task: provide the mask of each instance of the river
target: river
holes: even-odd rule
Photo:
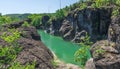
[[[40,34],[42,42],[53,52],[54,52],[57,57],[62,61],[67,62],[65,63],[70,63],[75,64],[80,66],[80,62],[75,62],[74,60],[74,56],[75,52],[81,47],[79,45],[74,43],[65,41],[60,37],[55,36],[45,33],[44,31],[38,30],[39,35]]]

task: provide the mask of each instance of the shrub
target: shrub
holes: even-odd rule
[[[87,6],[86,3],[82,3],[81,2],[80,9],[84,9],[88,7]]]
[[[60,20],[61,20],[65,17],[64,13],[62,9],[58,10],[57,10],[55,14],[55,17]]]
[[[32,20],[31,24],[36,27],[37,26],[41,25],[42,24],[41,19],[41,17],[36,17]]]
[[[24,21],[23,25],[22,23],[22,27],[30,27],[30,25],[27,21]]]
[[[79,63],[83,66],[82,67],[84,66],[86,62],[91,56],[89,50],[91,44],[92,46],[92,41],[91,43],[90,38],[86,32],[86,35],[82,42],[80,42],[80,47],[81,45],[80,49],[75,52],[75,61],[77,62],[81,62]]]
[[[51,60],[51,62],[54,67],[54,68],[58,67],[58,63],[54,60]]]
[[[114,8],[112,14],[113,16],[117,16],[120,15],[120,13],[119,8],[115,7],[117,8]]]
[[[36,62],[35,60],[32,64],[28,63],[26,65],[22,65],[18,62],[14,62],[9,68],[10,69],[35,69],[35,66]]]
[[[87,46],[83,45],[85,46],[81,45],[82,46],[77,52],[76,50],[75,56],[75,60],[76,62],[80,62],[81,65],[84,66],[86,62],[89,58],[90,56],[88,54],[90,46]]]
[[[9,43],[13,43],[18,39],[20,38],[20,32],[17,30],[13,29],[9,29],[9,31],[7,32],[5,32],[1,35],[3,36],[0,36],[2,39]]]
[[[10,17],[6,16],[0,16],[0,25],[7,24],[7,23],[11,23],[12,21]]]
[[[16,52],[14,48],[12,46],[8,47],[9,46],[4,47],[0,46],[0,64],[8,64],[12,62],[16,57]]]

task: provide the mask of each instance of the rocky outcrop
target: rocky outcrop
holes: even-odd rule
[[[96,69],[93,59],[94,58],[91,58],[86,62],[85,69]]]
[[[114,46],[115,48],[115,43],[114,42],[110,42],[110,44],[107,43],[109,43],[108,40],[101,40],[103,41],[99,41],[94,44],[91,48],[91,51],[94,63],[95,63],[96,69],[120,69],[119,64],[120,66],[120,55],[118,51],[118,50],[115,49]]]
[[[116,46],[115,48],[119,51],[120,54],[120,15],[118,16],[113,18],[112,22],[109,28],[108,39],[110,41],[115,42]]]
[[[108,40],[103,40],[99,41],[92,45],[94,46],[91,47],[91,51],[92,55],[96,68],[97,69],[120,69],[120,16],[116,16],[118,17],[114,17],[112,20],[112,22],[109,27]]]
[[[59,31],[60,31],[62,37],[66,40],[72,40],[74,41],[75,39],[75,42],[80,41],[77,39],[80,39],[81,35],[82,34],[77,35],[79,34],[77,33],[82,33],[83,30],[87,32],[91,37],[91,40],[94,41],[95,41],[101,38],[102,40],[102,35],[103,36],[107,37],[108,28],[110,23],[111,23],[111,18],[112,8],[110,7],[105,7],[98,9],[92,8],[88,8],[81,10],[77,9],[68,14],[68,16],[64,20],[61,27]],[[101,37],[99,37],[100,35]]]
[[[40,40],[41,40],[39,34],[38,34],[36,29],[33,27],[32,26],[28,27],[24,27],[20,26],[23,24],[20,22],[17,23],[19,24],[15,23],[17,24],[13,24],[12,23],[12,27],[10,27],[11,25],[10,26],[6,25],[8,26],[4,26],[5,29],[12,28],[14,25],[14,28],[21,32],[21,36],[20,39],[17,40],[18,45],[22,48],[22,51],[19,53],[18,54],[16,60],[16,61],[20,62],[21,65],[24,65],[28,63],[34,63],[32,62],[36,61],[35,68],[36,69],[54,69],[53,64],[52,66],[51,60],[53,60],[53,56],[51,52]],[[5,46],[8,44],[8,43],[0,38],[0,45]],[[1,32],[0,30],[0,35],[2,35],[4,31],[3,29]],[[7,32],[6,30],[5,32]]]

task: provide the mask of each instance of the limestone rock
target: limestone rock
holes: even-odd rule
[[[91,58],[86,62],[85,69],[96,69],[93,59],[94,58]]]

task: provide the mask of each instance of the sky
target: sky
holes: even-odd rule
[[[7,14],[14,14],[21,13],[19,14],[28,13],[49,13],[47,12],[52,13],[56,11],[56,10],[60,8],[60,0],[0,0],[0,13],[4,14],[2,15]],[[69,5],[74,3],[78,1],[79,0],[61,0],[61,8],[62,8]]]

